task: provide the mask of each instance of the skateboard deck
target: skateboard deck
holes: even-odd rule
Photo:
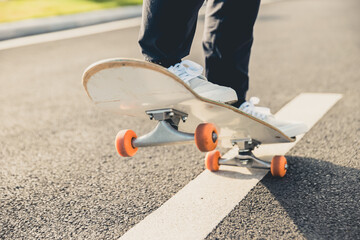
[[[85,70],[83,77],[83,84],[86,91],[91,100],[97,105],[107,110],[116,112],[122,115],[144,118],[149,118],[145,111],[152,110],[170,108],[178,110],[188,114],[186,122],[180,122],[178,126],[178,130],[185,132],[193,133],[198,125],[205,122],[213,123],[216,127],[219,133],[219,139],[222,147],[232,147],[231,140],[238,139],[252,139],[262,144],[291,142],[295,139],[287,136],[277,128],[247,114],[232,106],[207,99],[200,96],[196,93],[178,77],[166,69],[158,65],[140,60],[116,58],[104,60],[94,63]]]

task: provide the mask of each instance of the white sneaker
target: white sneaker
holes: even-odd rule
[[[301,134],[308,132],[308,128],[304,123],[300,122],[285,121],[277,119],[271,113],[269,108],[254,106],[260,102],[259,98],[255,97],[251,97],[249,102],[245,102],[238,108],[242,111],[257,118],[266,122],[282,131],[285,134],[290,137],[294,137]]]
[[[233,103],[237,101],[237,94],[232,88],[228,87],[221,86],[210,82],[202,75],[203,70],[202,66],[192,61],[188,60],[183,61],[172,66],[167,69],[176,75],[194,90],[198,94],[203,97],[216,101],[224,103]]]

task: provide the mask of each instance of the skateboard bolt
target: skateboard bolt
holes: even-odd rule
[[[150,120],[153,120],[154,116],[153,115],[149,115]]]
[[[212,141],[215,143],[216,142],[218,137],[216,133],[214,131],[212,134]]]
[[[172,113],[171,111],[169,114],[170,117],[173,117],[174,115],[173,111]]]
[[[288,168],[288,164],[285,164],[285,168],[287,171]]]
[[[182,117],[182,121],[185,122],[187,119],[187,117]]]

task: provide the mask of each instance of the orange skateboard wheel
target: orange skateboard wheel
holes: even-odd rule
[[[274,156],[271,162],[271,166],[270,171],[271,169],[271,174],[276,177],[284,177],[287,171],[287,161],[285,157],[286,156]]]
[[[205,159],[205,163],[206,169],[211,170],[209,171],[215,172],[219,170],[219,160],[221,156],[220,157],[220,152],[218,150],[214,150],[207,153]]]
[[[119,155],[123,157],[129,157],[134,156],[138,149],[138,148],[133,147],[132,142],[133,140],[137,138],[137,136],[133,130],[123,130],[119,131],[115,139],[115,147]]]
[[[216,129],[215,125],[214,125],[210,123],[203,123],[198,125],[195,131],[194,140],[195,138],[195,143],[197,147],[200,151],[205,152],[211,151],[215,149],[217,145],[218,141],[218,133]]]

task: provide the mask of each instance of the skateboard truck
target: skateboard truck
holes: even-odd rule
[[[260,146],[260,142],[250,139],[235,139],[231,141],[234,147],[235,144],[239,147],[239,151],[237,156],[228,159],[224,158],[220,158],[219,161],[219,165],[241,166],[247,165],[254,168],[253,163],[255,162],[259,163],[262,167],[259,168],[270,168],[270,164],[267,162],[260,159],[255,156],[252,152],[259,144]]]
[[[181,119],[184,123],[187,119],[188,114],[174,109],[161,109],[155,110],[146,111],[146,114],[149,115],[151,121],[153,119],[159,121],[157,125],[151,132],[136,139],[132,143],[135,148],[136,147],[160,146],[162,145],[183,143],[190,142],[194,141],[194,134],[178,131],[178,126]]]
[[[164,109],[152,110],[146,111],[146,114],[149,115],[150,119],[150,120],[165,121],[169,123],[170,123],[171,126],[177,130],[180,120],[184,121],[185,123],[188,117],[188,114],[177,110],[176,109],[168,108],[169,109]]]
[[[288,167],[286,158],[283,156],[274,156],[270,163],[258,158],[251,152],[261,143],[253,139],[235,139],[231,141],[233,145],[237,145],[239,147],[238,154],[233,157],[227,158],[222,158],[219,151],[215,150],[207,153],[205,160],[205,165],[208,170],[213,171],[218,171],[220,165],[237,166],[242,166],[254,168],[270,169],[273,176],[283,177],[286,173]],[[255,166],[254,163],[258,163]]]
[[[115,140],[115,147],[120,155],[126,157],[130,157],[135,154],[139,147],[160,146],[164,145],[185,143],[194,141],[200,151],[207,152],[215,149],[218,141],[218,136],[216,128],[212,123],[202,123],[198,125],[194,133],[188,133],[179,131],[178,128],[180,121],[186,122],[188,114],[178,110],[170,108],[164,109],[147,110],[146,113],[149,116],[150,120],[157,120],[158,123],[154,129],[149,133],[139,137],[131,130],[123,130],[118,133]]]

